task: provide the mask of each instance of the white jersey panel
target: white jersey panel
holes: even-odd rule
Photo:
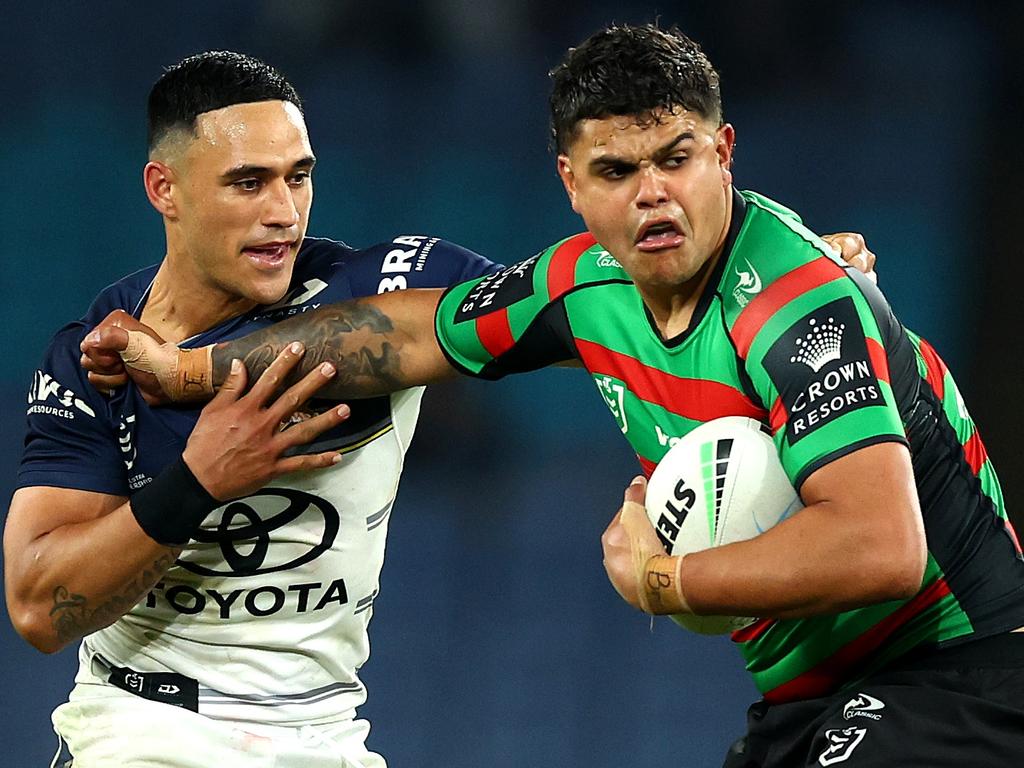
[[[369,655],[367,628],[379,586],[388,523],[407,449],[413,434],[424,388],[418,387],[391,395],[391,422],[329,469],[283,476],[251,496],[224,505],[208,515],[197,537],[145,599],[114,624],[85,638],[80,657],[94,671],[93,657],[98,654],[103,663],[144,672],[176,672],[199,681],[199,711],[209,717],[270,723],[316,723],[351,717],[366,695],[356,672]]]

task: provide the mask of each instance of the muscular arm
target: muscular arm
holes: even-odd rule
[[[819,469],[806,480],[800,491],[807,507],[755,539],[685,556],[679,577],[690,607],[698,614],[747,615],[786,618],[835,613],[870,604],[910,597],[920,589],[926,558],[925,535],[909,455],[906,447],[897,443],[884,443],[858,450]]]
[[[55,652],[73,640],[107,626],[134,607],[171,566],[182,549],[174,543],[186,541],[199,526],[206,514],[225,500],[247,495],[281,474],[330,467],[341,458],[333,452],[289,456],[291,450],[309,442],[347,418],[347,405],[332,409],[285,430],[279,429],[334,373],[320,366],[274,400],[280,382],[295,366],[302,352],[291,347],[279,356],[245,396],[245,370],[232,372],[218,396],[203,409],[180,458],[203,491],[197,505],[195,483],[166,485],[167,469],[146,488],[167,494],[175,505],[154,507],[144,488],[129,503],[124,497],[88,491],[42,486],[19,488],[12,500],[3,536],[7,609],[19,634],[40,651]]]
[[[629,603],[654,613],[674,613],[681,609],[701,615],[727,615],[791,618],[838,613],[849,609],[913,596],[921,587],[927,554],[924,531],[908,450],[896,442],[865,447],[820,468],[806,480],[800,492],[807,506],[795,515],[753,539],[688,554],[680,558],[666,556],[644,512],[630,517],[634,541],[618,515],[603,537],[606,567],[614,585]],[[643,583],[651,587],[645,607],[639,597]]]
[[[301,341],[306,350],[299,369],[300,374],[312,370],[321,363],[330,361],[338,370],[333,380],[319,392],[321,396],[343,399],[377,395],[450,377],[455,373],[437,346],[433,328],[434,314],[443,290],[421,289],[396,292],[339,303],[299,315],[237,340],[215,345],[212,352],[214,385],[219,386],[227,376],[232,358],[242,359],[251,377],[258,377],[290,341]]]
[[[158,544],[139,527],[125,498],[80,490],[44,487],[19,488],[12,500],[4,534],[5,577],[7,608],[16,629],[31,645],[46,653],[55,652],[76,639],[109,625],[135,605],[173,564],[180,550]]]

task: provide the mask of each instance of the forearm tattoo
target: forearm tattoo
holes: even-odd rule
[[[245,364],[251,385],[290,342],[299,341],[305,345],[305,353],[293,378],[299,378],[324,362],[331,362],[338,370],[334,379],[319,391],[318,395],[339,398],[368,396],[390,392],[410,385],[402,379],[400,345],[395,339],[394,326],[390,318],[374,306],[356,300],[333,305],[292,318],[242,338],[215,346],[213,352],[213,372],[215,385],[219,386],[227,377],[232,359],[239,358]]]
[[[95,606],[91,605],[88,597],[71,592],[65,585],[58,585],[53,591],[53,606],[49,613],[56,637],[62,645],[109,625],[130,610],[163,575],[176,559],[176,554],[163,554],[122,590]]]

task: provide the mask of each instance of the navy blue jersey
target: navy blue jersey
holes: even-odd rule
[[[151,266],[130,275],[103,290],[82,319],[68,324],[55,335],[35,375],[28,397],[28,431],[16,486],[51,486],[130,496],[181,453],[202,406],[170,407],[150,410],[134,386],[118,389],[110,398],[99,394],[89,383],[79,361],[79,346],[84,336],[114,309],[122,309],[139,318],[159,265]],[[244,336],[280,320],[339,301],[407,288],[441,288],[494,271],[499,267],[483,257],[448,241],[426,236],[404,236],[360,250],[328,239],[306,238],[298,254],[289,290],[283,300],[228,320],[179,344],[188,349]],[[305,450],[316,452],[355,446],[388,427],[389,407],[387,396],[351,402],[352,417]]]
[[[196,680],[199,713],[236,722],[319,723],[349,718],[366,696],[357,672],[369,654],[367,630],[378,589],[389,521],[407,448],[413,436],[423,387],[416,387],[390,395],[352,402],[352,417],[305,450],[343,450],[345,461],[320,471],[285,474],[252,494],[211,511],[173,565],[138,604],[111,625],[83,638],[77,682],[93,693],[109,679],[96,670],[127,669],[143,673],[171,671]],[[115,308],[140,316],[157,267],[149,267],[103,290],[84,318],[61,329],[51,343],[29,393],[28,433],[17,485],[62,487],[130,497],[180,454],[199,415],[199,407],[149,408],[132,384],[106,398],[93,389],[79,365],[79,345],[85,334]],[[260,307],[187,340],[182,346],[197,347],[242,336],[293,315],[346,299],[406,288],[441,287],[493,271],[497,267],[474,253],[435,238],[406,236],[359,251],[329,240],[306,239],[299,253],[288,293],[277,305]]]

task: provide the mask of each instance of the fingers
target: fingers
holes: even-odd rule
[[[115,310],[102,322],[109,325],[131,331],[139,331],[144,332],[155,337],[155,333],[147,326],[127,312],[120,310]]]
[[[824,236],[823,239],[840,255],[843,260],[867,275],[873,271],[876,260],[876,256],[868,248],[862,234],[845,232]]]
[[[626,489],[624,495],[624,501],[629,502],[633,502],[642,505],[644,504],[647,487],[647,481],[645,477],[638,475],[632,480],[630,485]]]
[[[336,464],[342,460],[342,455],[334,450],[318,454],[289,457],[278,461],[276,467],[276,474],[281,474],[327,468]]]
[[[91,357],[95,354],[99,356],[122,352],[128,347],[129,339],[128,331],[123,328],[112,326],[105,326],[101,325],[88,334],[83,340],[80,346],[81,351]]]
[[[226,403],[233,402],[239,399],[245,391],[248,379],[247,370],[240,360],[236,358],[231,361],[229,373],[210,403]]]
[[[91,385],[102,393],[109,394],[112,390],[126,385],[128,381],[128,375],[123,372],[116,375],[107,375],[95,373],[90,371],[87,375],[89,381]]]
[[[652,525],[643,504],[643,499],[646,492],[646,479],[638,476],[625,491],[624,502],[621,512],[621,526],[628,537],[635,561],[646,561],[647,557],[654,554],[663,554],[665,550]]]
[[[348,405],[342,404],[292,426],[280,433],[279,439],[287,448],[310,443],[321,434],[340,424],[348,418],[351,412]]]
[[[278,390],[288,375],[298,364],[304,352],[304,346],[297,341],[287,345],[253,385],[249,396],[257,405],[264,406]]]
[[[334,377],[336,370],[332,364],[325,362],[309,373],[283,393],[277,399],[267,410],[268,416],[276,422],[281,422],[287,420],[323,386]]]

